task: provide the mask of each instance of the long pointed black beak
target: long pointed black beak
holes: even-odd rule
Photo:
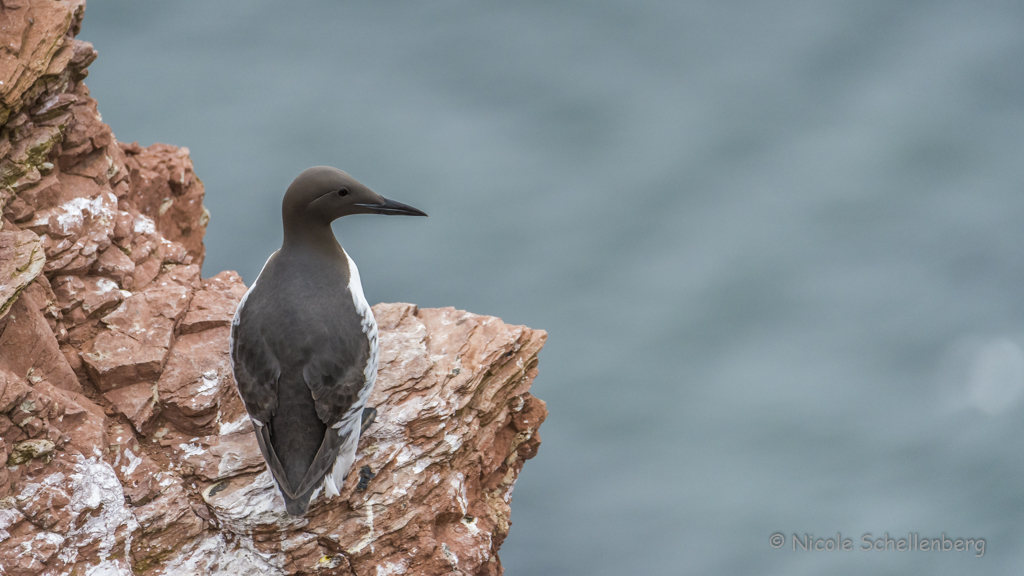
[[[411,206],[392,200],[384,198],[384,204],[357,204],[362,207],[373,213],[387,215],[427,216],[427,214],[420,210]]]

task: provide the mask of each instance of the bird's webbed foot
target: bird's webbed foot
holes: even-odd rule
[[[376,408],[367,406],[363,409],[361,417],[361,424],[360,435],[364,434],[367,430],[375,421],[377,413]]]

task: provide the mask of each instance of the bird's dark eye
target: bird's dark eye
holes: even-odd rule
[[[338,195],[343,197],[348,195],[349,191],[347,188],[341,188],[338,192],[337,191]]]

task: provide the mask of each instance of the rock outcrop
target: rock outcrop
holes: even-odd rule
[[[339,497],[315,500],[306,518],[289,518],[268,474],[233,383],[227,354],[230,319],[246,287],[233,271],[201,279],[202,239],[209,216],[187,149],[158,144],[146,148],[118,142],[100,117],[83,81],[96,54],[90,44],[76,39],[85,9],[83,0],[3,0],[0,9],[0,460],[0,575],[111,574],[502,574],[497,552],[509,529],[511,491],[522,466],[539,448],[538,428],[546,416],[545,404],[528,393],[546,333],[453,309],[420,309],[410,304],[379,304],[373,308],[380,324],[380,374],[370,404],[378,407],[377,421],[362,439],[356,463]]]

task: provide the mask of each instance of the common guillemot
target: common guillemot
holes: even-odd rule
[[[237,389],[252,421],[260,448],[291,515],[304,516],[311,500],[323,489],[328,496],[337,495],[353,463],[364,418],[364,409],[376,378],[378,357],[378,332],[374,316],[364,296],[357,267],[335,238],[330,222],[349,214],[427,215],[410,206],[381,197],[343,171],[328,167],[313,167],[300,174],[287,189],[282,204],[284,239],[282,247],[271,255],[238,306],[231,325],[230,356]]]

